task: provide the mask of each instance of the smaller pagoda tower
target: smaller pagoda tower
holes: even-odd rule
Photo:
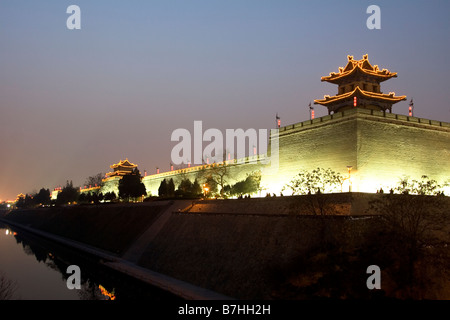
[[[106,175],[108,178],[112,177],[117,176],[121,177],[127,174],[131,174],[136,167],[137,169],[137,165],[132,163],[127,159],[123,160],[120,160],[120,162],[112,165],[109,167],[115,170],[112,172],[107,173]]]
[[[386,69],[379,70],[377,65],[372,66],[368,59],[367,53],[361,60],[354,60],[352,56],[348,56],[348,63],[344,68],[340,67],[338,73],[331,72],[329,76],[322,77],[321,80],[338,85],[338,94],[334,96],[325,95],[323,100],[314,100],[314,104],[320,104],[328,108],[328,114],[339,112],[354,108],[362,108],[375,110],[392,112],[392,105],[403,100],[406,100],[406,96],[395,96],[394,92],[385,95],[380,89],[380,83],[398,75]]]

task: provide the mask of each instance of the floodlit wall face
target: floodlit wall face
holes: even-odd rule
[[[159,187],[164,178],[169,181],[172,177],[173,178],[176,189],[181,181],[186,178],[193,182],[196,178],[200,184],[204,183],[209,171],[207,167],[204,171],[191,168],[189,169],[182,169],[171,172],[166,172],[155,175],[145,176],[142,181],[146,187],[147,195],[157,196]],[[233,185],[237,182],[245,179],[247,175],[255,171],[261,170],[263,166],[254,157],[250,157],[247,163],[239,164],[229,164],[228,167],[229,172],[225,178],[225,184]]]
[[[354,173],[355,178],[358,182],[358,191],[365,192],[373,192],[381,187],[386,191],[397,185],[400,179],[405,176],[420,180],[422,175],[426,175],[442,184],[450,177],[450,124],[387,113],[384,117],[380,111],[377,116],[361,115],[358,119],[357,129],[358,143],[358,154],[356,171]]]
[[[56,200],[58,195],[60,191],[61,190],[54,190],[53,192],[52,190],[51,196],[51,200]]]
[[[118,187],[120,179],[120,177],[112,177],[114,178],[110,178],[103,182],[103,184],[100,190],[101,193],[105,194],[109,192],[114,192],[118,197],[119,192]]]
[[[381,188],[385,191],[396,186],[401,178],[405,176],[420,180],[422,175],[426,175],[442,184],[450,178],[450,124],[447,123],[364,109],[354,109],[281,128],[279,134],[279,168],[270,174],[263,175],[261,184],[270,192],[278,194],[284,185],[287,185],[300,170],[312,170],[317,167],[330,168],[348,178],[347,166],[351,166],[351,191],[360,192],[375,192]],[[349,191],[350,186],[347,179],[343,186],[343,191]],[[450,192],[447,188],[446,195]],[[291,194],[286,190],[285,194]]]
[[[261,185],[263,189],[260,195],[264,196],[268,193],[279,195],[283,187],[287,184],[302,170],[312,170],[319,167],[325,169],[329,168],[348,178],[347,166],[351,166],[351,187],[348,179],[343,184],[342,191],[365,192],[375,192],[381,188],[387,193],[391,187],[396,186],[402,177],[408,176],[412,179],[420,179],[422,175],[426,175],[442,184],[450,178],[450,124],[447,123],[364,109],[352,109],[312,120],[280,128],[278,137],[279,155],[278,161],[274,161],[275,155],[271,155],[271,162],[267,165],[256,162],[244,164],[230,165],[230,172],[226,183],[231,185],[246,178],[247,174],[260,169],[262,174]],[[162,180],[173,178],[176,187],[185,176],[193,182],[197,176],[199,183],[204,183],[201,173],[193,167],[189,170],[178,170],[145,177],[143,181],[149,195],[158,195],[158,189]],[[285,190],[283,195],[289,195],[291,191]],[[274,151],[273,146],[269,146],[268,150]],[[444,193],[450,194],[449,187]],[[273,137],[270,145],[274,144]]]
[[[312,170],[319,167],[326,169],[330,168],[344,176],[348,175],[347,170],[347,166],[356,166],[356,133],[357,123],[355,117],[342,117],[342,113],[317,119],[309,121],[281,128],[279,135],[279,167],[277,171],[275,165],[272,166],[272,173],[262,177],[262,185],[270,192],[278,195],[281,191],[282,187],[289,183],[301,170]],[[287,190],[282,193],[287,195],[291,192]]]

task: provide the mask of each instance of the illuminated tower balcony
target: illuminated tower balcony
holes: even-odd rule
[[[338,94],[334,96],[325,95],[323,99],[314,100],[314,104],[319,104],[327,107],[329,114],[343,111],[354,108],[362,108],[386,112],[387,111],[392,112],[392,108],[393,104],[406,100],[406,96],[397,96],[392,92],[385,94],[380,91],[380,83],[394,77],[397,77],[397,73],[393,73],[386,69],[379,70],[378,65],[372,66],[368,60],[368,55],[364,55],[362,60],[354,60],[352,56],[348,56],[348,63],[344,68],[340,67],[338,73],[331,72],[329,76],[323,77],[320,80],[338,85]]]

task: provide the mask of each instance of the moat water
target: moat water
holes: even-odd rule
[[[0,298],[2,287],[2,281],[11,284],[13,289],[8,298],[14,300],[142,300],[177,299],[158,288],[152,287],[101,265],[95,258],[89,257],[66,247],[61,246],[4,224],[0,223]],[[76,265],[80,268],[81,280],[81,289],[69,289],[68,280],[72,273],[67,273],[68,265]]]

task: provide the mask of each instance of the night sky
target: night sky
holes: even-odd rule
[[[138,165],[141,172],[155,173],[157,166],[163,171],[169,170],[171,149],[177,144],[171,141],[171,133],[179,127],[193,131],[194,120],[203,120],[203,129],[267,129],[274,128],[276,112],[280,116],[282,126],[310,119],[308,105],[313,100],[337,94],[337,86],[321,82],[320,78],[345,66],[349,54],[359,61],[366,52],[372,64],[398,73],[398,77],[382,83],[381,90],[407,96],[407,100],[393,106],[393,113],[407,114],[410,99],[414,98],[415,116],[450,122],[449,86],[448,77],[450,70],[449,55],[450,1],[332,1],[242,0],[80,1],[38,1],[2,0],[0,6],[0,149],[2,161],[0,167],[0,200],[15,199],[18,193],[35,193],[42,187],[52,189],[72,179],[74,186],[82,186],[89,176],[110,171],[110,165],[126,158]],[[381,30],[370,30],[366,27],[367,7],[374,4],[381,8]],[[81,30],[68,30],[66,8],[73,3],[81,8]],[[315,105],[316,117],[326,115],[326,107]]]

